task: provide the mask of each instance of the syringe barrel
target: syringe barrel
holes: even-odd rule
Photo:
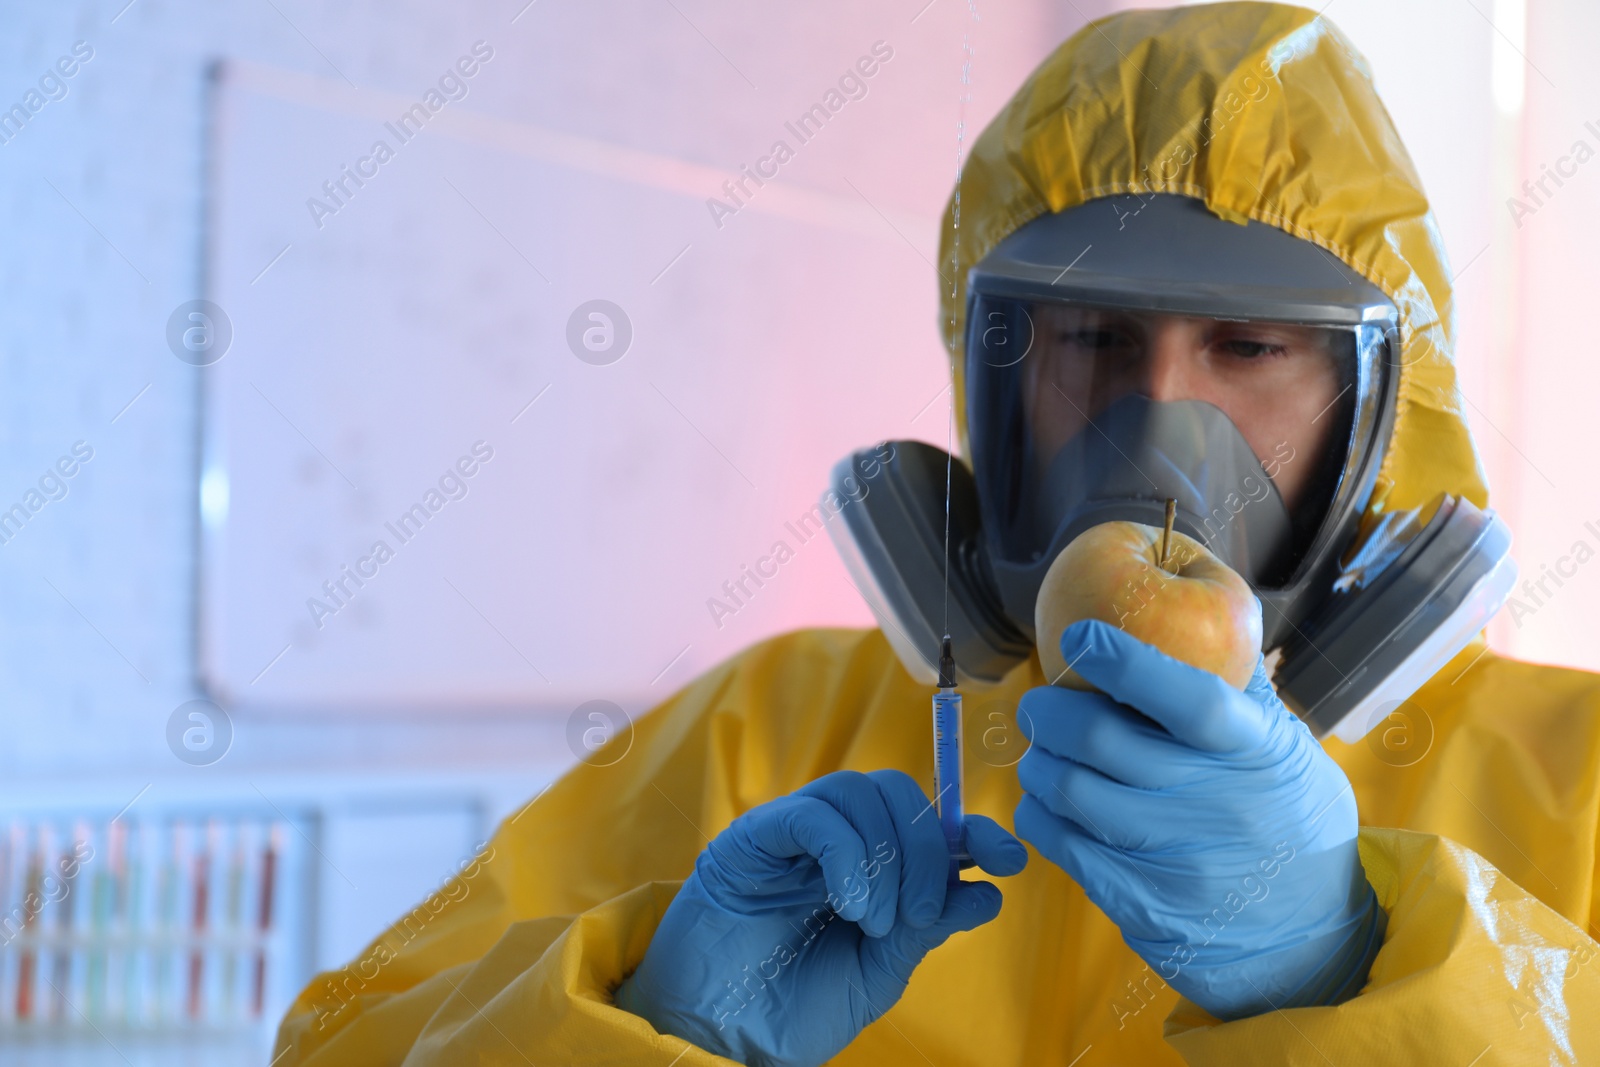
[[[957,880],[960,866],[969,859],[964,842],[963,778],[961,728],[962,703],[960,694],[953,689],[941,689],[933,695],[933,716],[935,751],[935,803],[941,826],[951,857],[951,880]]]

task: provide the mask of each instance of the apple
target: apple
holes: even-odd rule
[[[1242,690],[1251,679],[1262,647],[1261,607],[1246,581],[1197,541],[1172,530],[1165,568],[1161,564],[1162,528],[1118,520],[1089,528],[1064,548],[1049,568],[1036,599],[1035,620],[1040,661],[1047,681],[1070,688],[1094,689],[1066,665],[1059,647],[1064,628],[1079,620],[1098,619],[1116,626],[1174,658],[1217,675]]]

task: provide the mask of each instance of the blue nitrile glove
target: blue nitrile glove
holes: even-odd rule
[[[915,781],[900,771],[836,772],[743,814],[711,842],[661,920],[639,969],[616,990],[616,1005],[708,1051],[751,1065],[814,1065],[831,1058],[898,1001],[921,958],[956,932],[974,929],[998,916],[1002,893],[988,882],[964,882],[946,889],[949,855],[936,813]],[[968,851],[982,869],[994,875],[1014,875],[1026,866],[1026,848],[994,821],[977,815],[966,817]]]
[[[1042,686],[1024,694],[1017,718],[1032,745],[1017,766],[1024,795],[1015,812],[1015,831],[1071,876],[1120,929],[1127,944],[1178,992],[1225,1021],[1280,1008],[1340,1003],[1359,992],[1382,941],[1387,919],[1358,859],[1356,801],[1345,774],[1276,696],[1261,664],[1244,693],[1214,675],[1183,664],[1102,621],[1068,626],[1060,644],[1066,662],[1101,693]]]

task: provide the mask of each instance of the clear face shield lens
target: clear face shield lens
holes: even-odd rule
[[[1385,336],[1378,326],[1332,326],[1192,317],[1054,301],[1000,297],[978,293],[968,326],[966,375],[974,468],[992,557],[1000,564],[1032,565],[1090,525],[1121,518],[1149,521],[1169,498],[1178,500],[1179,525],[1260,588],[1286,583],[1311,545],[1361,447],[1357,437],[1369,424],[1376,405]]]

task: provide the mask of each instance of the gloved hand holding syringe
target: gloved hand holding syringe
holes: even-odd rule
[[[935,806],[950,855],[948,882],[960,881],[960,869],[974,865],[964,839],[962,739],[961,731],[962,697],[957,691],[951,637],[947,633],[942,639],[939,663],[938,689],[932,700],[935,753]]]

